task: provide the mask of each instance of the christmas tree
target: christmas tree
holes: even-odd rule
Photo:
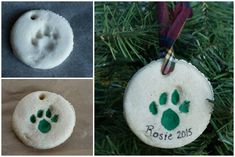
[[[176,155],[233,155],[233,2],[194,2],[190,3],[193,10],[193,14],[192,18],[188,19],[179,37],[174,45],[174,49],[176,58],[185,60],[192,63],[195,66],[207,77],[212,84],[215,98],[214,102],[214,109],[210,123],[207,128],[200,137],[193,142],[183,147],[175,149],[162,149],[149,146],[140,141],[129,128],[123,115],[123,96],[128,82],[136,71],[153,60],[160,58],[159,47],[159,33],[156,15],[156,3],[152,2],[96,2],[95,5],[95,154],[112,155],[110,154],[123,155],[157,154]],[[172,2],[168,2],[169,7],[171,11],[175,4]]]

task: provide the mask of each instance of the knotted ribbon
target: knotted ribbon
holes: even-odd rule
[[[169,14],[167,4],[166,2],[157,2],[157,15],[158,21],[160,28],[160,52],[163,58],[164,57],[165,57],[161,68],[162,75],[166,75],[173,71],[175,66],[175,60],[173,48],[173,45],[178,37],[187,19],[188,18],[192,16],[192,9],[190,6],[189,2],[177,2],[172,14],[173,18],[171,19],[169,18]]]

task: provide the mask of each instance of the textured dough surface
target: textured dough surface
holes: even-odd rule
[[[205,76],[192,65],[182,60],[176,60],[175,70],[169,75],[162,75],[161,70],[162,60],[158,60],[152,62],[138,71],[133,77],[129,83],[125,93],[124,102],[124,115],[131,129],[143,142],[149,145],[162,148],[175,148],[183,146],[190,143],[200,136],[207,126],[210,120],[211,114],[213,110],[213,104],[206,99],[214,100],[213,91],[211,85]],[[164,112],[169,109],[175,112],[179,118],[179,124],[174,130],[166,129],[162,124],[162,117]],[[176,88],[179,93],[180,97],[178,105],[174,105],[171,100],[172,93]],[[179,107],[184,101],[189,99],[190,103],[187,114],[180,111]],[[168,96],[165,105],[160,105],[159,101],[160,95],[164,92],[166,92]],[[152,101],[156,102],[157,109],[152,111],[155,115],[152,114],[149,107]],[[162,97],[162,102],[165,102],[164,98]],[[169,115],[169,110],[167,114]]]
[[[12,29],[11,34],[11,42],[13,51],[16,56],[23,62],[31,67],[41,69],[49,69],[57,66],[63,62],[70,54],[73,48],[73,32],[71,27],[67,20],[61,16],[60,16],[53,12],[46,10],[32,10],[25,13],[17,20]]]
[[[72,105],[66,100],[61,96],[54,93],[49,92],[45,91],[38,91],[29,94],[19,101],[14,111],[12,121],[13,129],[21,141],[27,145],[39,149],[49,149],[57,146],[61,144],[67,140],[70,136],[72,134],[76,119],[74,109]],[[38,128],[39,124],[43,119],[47,121],[51,124],[51,129],[46,133],[41,132]],[[36,118],[35,123],[32,123],[31,118],[32,115],[35,115]],[[41,109],[43,111],[43,115],[39,119],[38,114]],[[58,115],[58,119],[56,123],[53,119],[54,115]],[[50,118],[47,114],[48,108],[52,112]]]

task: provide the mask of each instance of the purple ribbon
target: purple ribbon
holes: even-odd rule
[[[178,37],[187,19],[188,18],[192,16],[192,9],[189,4],[189,2],[177,2],[172,14],[173,17],[172,20],[169,17],[169,13],[168,9],[167,4],[166,2],[157,2],[157,15],[158,21],[160,28],[160,51],[163,57],[165,57],[161,70],[163,75],[169,74],[169,73],[173,71],[175,65],[175,61],[173,50],[173,45]]]

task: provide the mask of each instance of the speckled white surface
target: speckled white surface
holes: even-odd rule
[[[168,75],[162,75],[161,72],[162,59],[152,62],[138,71],[133,77],[129,83],[125,93],[124,102],[124,115],[131,129],[143,142],[149,145],[162,148],[175,148],[183,146],[190,143],[200,136],[207,126],[210,120],[211,114],[213,110],[213,105],[207,99],[213,100],[214,99],[212,87],[210,83],[205,76],[192,65],[183,60],[176,60],[176,65],[174,71]],[[179,125],[174,129],[170,131],[165,129],[161,123],[162,112],[170,108],[178,114],[180,121]],[[170,99],[172,93],[176,88],[179,92],[180,96],[180,101],[178,105],[173,105]],[[190,100],[189,113],[183,113],[179,111],[179,105],[185,100]],[[159,97],[162,92],[167,92],[168,98],[166,105],[159,105]],[[157,102],[158,114],[154,116],[149,110],[149,106],[152,101]],[[151,127],[151,131],[147,129]]]

